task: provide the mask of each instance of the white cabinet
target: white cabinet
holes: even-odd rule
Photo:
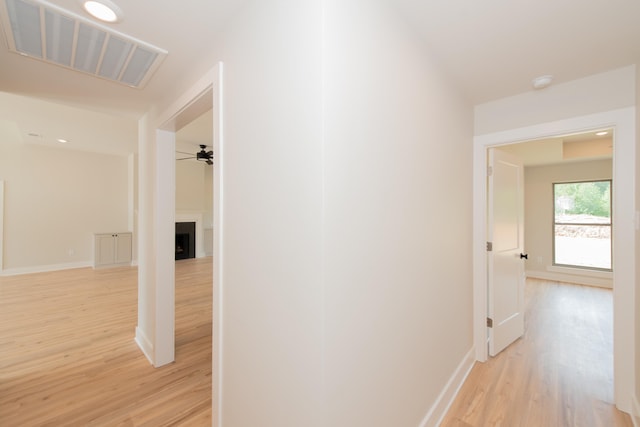
[[[121,233],[99,233],[94,235],[95,250],[94,255],[94,267],[98,267],[123,264],[130,264],[132,257],[132,233],[127,232]]]

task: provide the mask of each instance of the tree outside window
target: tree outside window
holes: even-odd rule
[[[612,270],[611,255],[611,180],[565,183],[554,183],[554,265],[607,270]]]

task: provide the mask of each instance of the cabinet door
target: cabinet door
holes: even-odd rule
[[[115,250],[115,240],[112,234],[106,234],[104,235],[96,235],[95,238],[96,249],[95,252],[95,266],[113,264],[115,260],[114,258]]]
[[[132,235],[129,233],[124,233],[120,234],[116,234],[115,263],[130,263],[132,256]]]

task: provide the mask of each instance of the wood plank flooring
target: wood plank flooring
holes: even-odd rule
[[[613,406],[612,292],[604,289],[529,279],[526,286],[526,298],[525,335],[489,362],[476,364],[440,427],[483,427],[487,426],[524,427],[633,427],[629,416]]]
[[[176,262],[176,363],[157,369],[152,367],[133,342],[137,316],[137,272],[136,268],[84,269],[0,278],[0,427],[63,426],[211,426],[211,258]],[[475,367],[443,422],[442,427],[528,426],[561,427],[632,427],[631,419],[612,406],[612,331],[611,292],[602,289],[532,280],[527,284],[526,335],[497,357]]]
[[[157,369],[152,367],[133,341],[137,319],[137,269],[129,267],[95,270],[91,268],[0,278],[0,427],[57,426],[211,426],[211,398],[212,258],[195,259],[176,262],[176,362]]]

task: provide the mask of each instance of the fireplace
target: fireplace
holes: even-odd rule
[[[195,230],[196,222],[176,222],[175,231],[175,260],[195,258]]]

